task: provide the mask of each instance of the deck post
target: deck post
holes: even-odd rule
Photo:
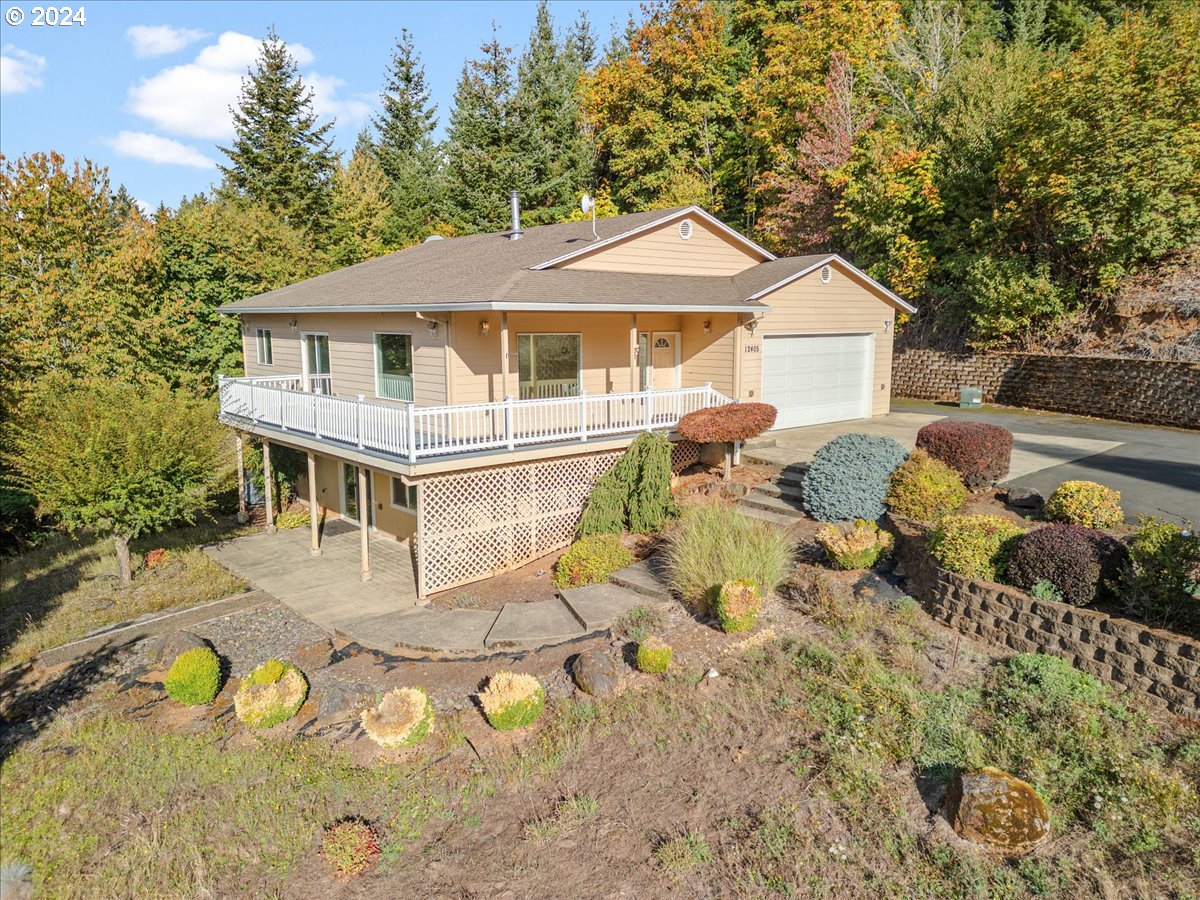
[[[366,409],[364,405],[364,394],[358,394],[357,399],[355,424],[357,441],[357,445],[361,450],[364,445],[363,435],[364,429],[364,421],[366,413]]]
[[[580,416],[580,437],[581,441],[586,442],[588,438],[587,431],[587,415],[586,392],[581,388],[579,392]]]
[[[262,451],[264,475],[264,495],[266,530],[270,532],[275,532],[274,515],[273,488],[273,476],[270,458],[270,442],[266,439],[262,440]]]
[[[361,580],[365,582],[371,580],[371,576],[369,557],[369,528],[371,508],[371,502],[368,489],[369,470],[362,466],[358,466],[358,508],[360,531],[361,557]]]
[[[500,319],[501,363],[501,387],[500,394],[504,397],[508,397],[509,367],[509,340],[508,317],[507,312],[501,312]]]
[[[514,410],[513,403],[513,398],[510,396],[505,396],[503,406],[504,431],[508,449],[511,451],[515,449],[515,440],[513,414]]]
[[[244,454],[244,440],[242,432],[236,430],[236,459],[238,494],[238,505],[237,520],[239,524],[245,524],[248,520],[246,500]]]
[[[638,357],[638,313],[630,313],[629,357],[630,361],[630,392],[636,392],[640,389],[639,378],[640,367]]]
[[[317,468],[315,452],[307,451],[307,476],[309,491],[310,526],[311,536],[311,556],[319,556],[321,552],[320,543],[318,505],[316,481]]]

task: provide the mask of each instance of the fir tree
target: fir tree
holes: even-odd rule
[[[264,204],[293,226],[312,234],[324,230],[333,175],[337,168],[337,156],[331,147],[331,122],[319,126],[313,107],[313,91],[304,85],[286,45],[272,28],[262,43],[259,58],[244,80],[234,115],[235,137],[232,148],[220,148],[231,164],[220,167],[224,177],[221,193]]]
[[[357,136],[354,151],[354,155],[361,154],[374,157],[377,149],[375,141],[369,126],[364,126],[359,132]]]

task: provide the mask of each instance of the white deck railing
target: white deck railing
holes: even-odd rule
[[[225,418],[270,426],[321,440],[402,457],[413,463],[416,459],[553,442],[586,442],[589,438],[674,428],[686,413],[734,402],[708,385],[681,389],[526,400],[507,400],[488,403],[424,408],[410,403],[380,403],[302,390],[302,377],[221,379],[219,387],[220,413]]]

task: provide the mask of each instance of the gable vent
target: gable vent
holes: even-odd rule
[[[831,278],[831,270],[830,266],[826,265],[820,269],[820,278],[821,282],[826,284],[830,282]]]
[[[682,240],[689,240],[692,235],[693,227],[690,219],[684,219],[679,224],[679,235]]]

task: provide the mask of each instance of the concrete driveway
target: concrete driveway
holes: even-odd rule
[[[907,448],[913,448],[917,430],[925,424],[946,418],[982,421],[1002,426],[1014,433],[1014,449],[1008,483],[1032,487],[1047,495],[1064,480],[1092,480],[1121,491],[1123,508],[1131,522],[1141,513],[1182,521],[1200,522],[1200,434],[1182,430],[1107,421],[1046,412],[990,407],[972,411],[925,401],[893,400],[893,412],[885,417],[772,432],[759,446],[747,447],[746,457],[782,465],[808,462],[819,447],[840,434],[859,432],[890,436]]]

